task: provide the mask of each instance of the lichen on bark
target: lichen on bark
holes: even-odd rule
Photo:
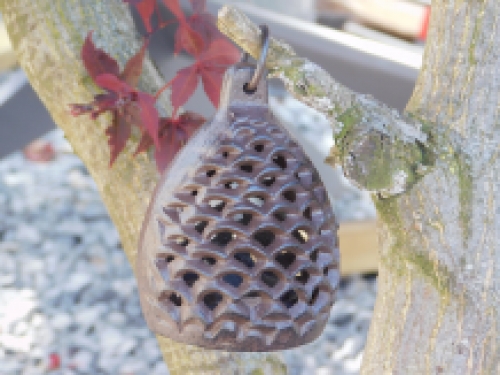
[[[336,81],[323,69],[305,58],[297,56],[291,47],[285,43],[271,38],[269,56],[266,63],[271,77],[281,78],[289,92],[299,100],[324,114],[331,123],[336,144],[326,162],[333,165],[341,163],[347,177],[363,188],[380,192],[387,196],[399,194],[411,188],[416,181],[429,170],[421,168],[423,151],[427,146],[427,136],[421,129],[421,124],[409,117],[401,115],[369,96],[356,94]],[[219,13],[218,24],[220,29],[254,57],[258,57],[260,41],[258,28],[243,14],[233,7],[225,6]],[[379,138],[384,138],[382,144]]]

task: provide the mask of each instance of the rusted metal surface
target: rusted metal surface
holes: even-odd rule
[[[184,148],[163,176],[151,202],[142,229],[137,268],[142,307],[148,324],[156,333],[184,343],[231,351],[262,351],[281,350],[311,342],[321,333],[327,320],[339,279],[339,255],[336,222],[324,187],[315,169],[300,147],[272,116],[267,105],[267,82],[261,81],[254,93],[248,94],[242,89],[253,73],[253,68],[241,64],[227,72],[221,96],[221,106],[213,121],[205,125]]]

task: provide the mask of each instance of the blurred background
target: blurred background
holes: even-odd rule
[[[120,241],[90,176],[54,124],[18,66],[0,17],[0,370],[0,375],[34,374],[104,374],[115,375],[168,374],[153,336],[146,327],[140,310],[135,280],[120,246]],[[257,23],[267,23],[273,37],[285,40],[301,55],[322,66],[337,80],[355,91],[368,94],[401,111],[410,97],[420,67],[430,13],[430,0],[228,0],[207,2],[209,11],[214,14],[222,4],[234,3]],[[335,212],[340,221],[340,242],[343,276],[337,302],[333,307],[329,324],[321,338],[309,345],[283,353],[292,375],[358,374],[376,294],[377,257],[376,215],[369,193],[352,186],[343,176],[341,170],[322,163],[333,143],[330,126],[323,116],[292,98],[278,81],[272,79],[270,87],[272,109],[289,131],[295,134],[317,167],[328,189]],[[167,80],[172,79],[178,69],[190,64],[189,55],[173,56],[173,27],[155,34],[149,52]],[[200,89],[185,107],[210,118],[215,110]],[[181,1],[186,12],[191,11],[188,1]]]

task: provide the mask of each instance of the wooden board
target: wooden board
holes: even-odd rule
[[[367,221],[365,222],[349,222],[340,224],[339,233],[339,237],[341,257],[341,271],[342,275],[358,273],[366,273],[377,272],[379,259],[378,252],[379,245],[377,231],[377,225],[376,221]]]

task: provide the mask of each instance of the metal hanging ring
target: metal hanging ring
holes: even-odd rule
[[[261,33],[261,51],[259,59],[253,76],[251,80],[245,86],[245,91],[250,92],[250,93],[255,91],[260,80],[265,70],[265,65],[267,57],[269,46],[269,31],[267,25],[260,25]],[[246,53],[243,58],[246,60]]]

